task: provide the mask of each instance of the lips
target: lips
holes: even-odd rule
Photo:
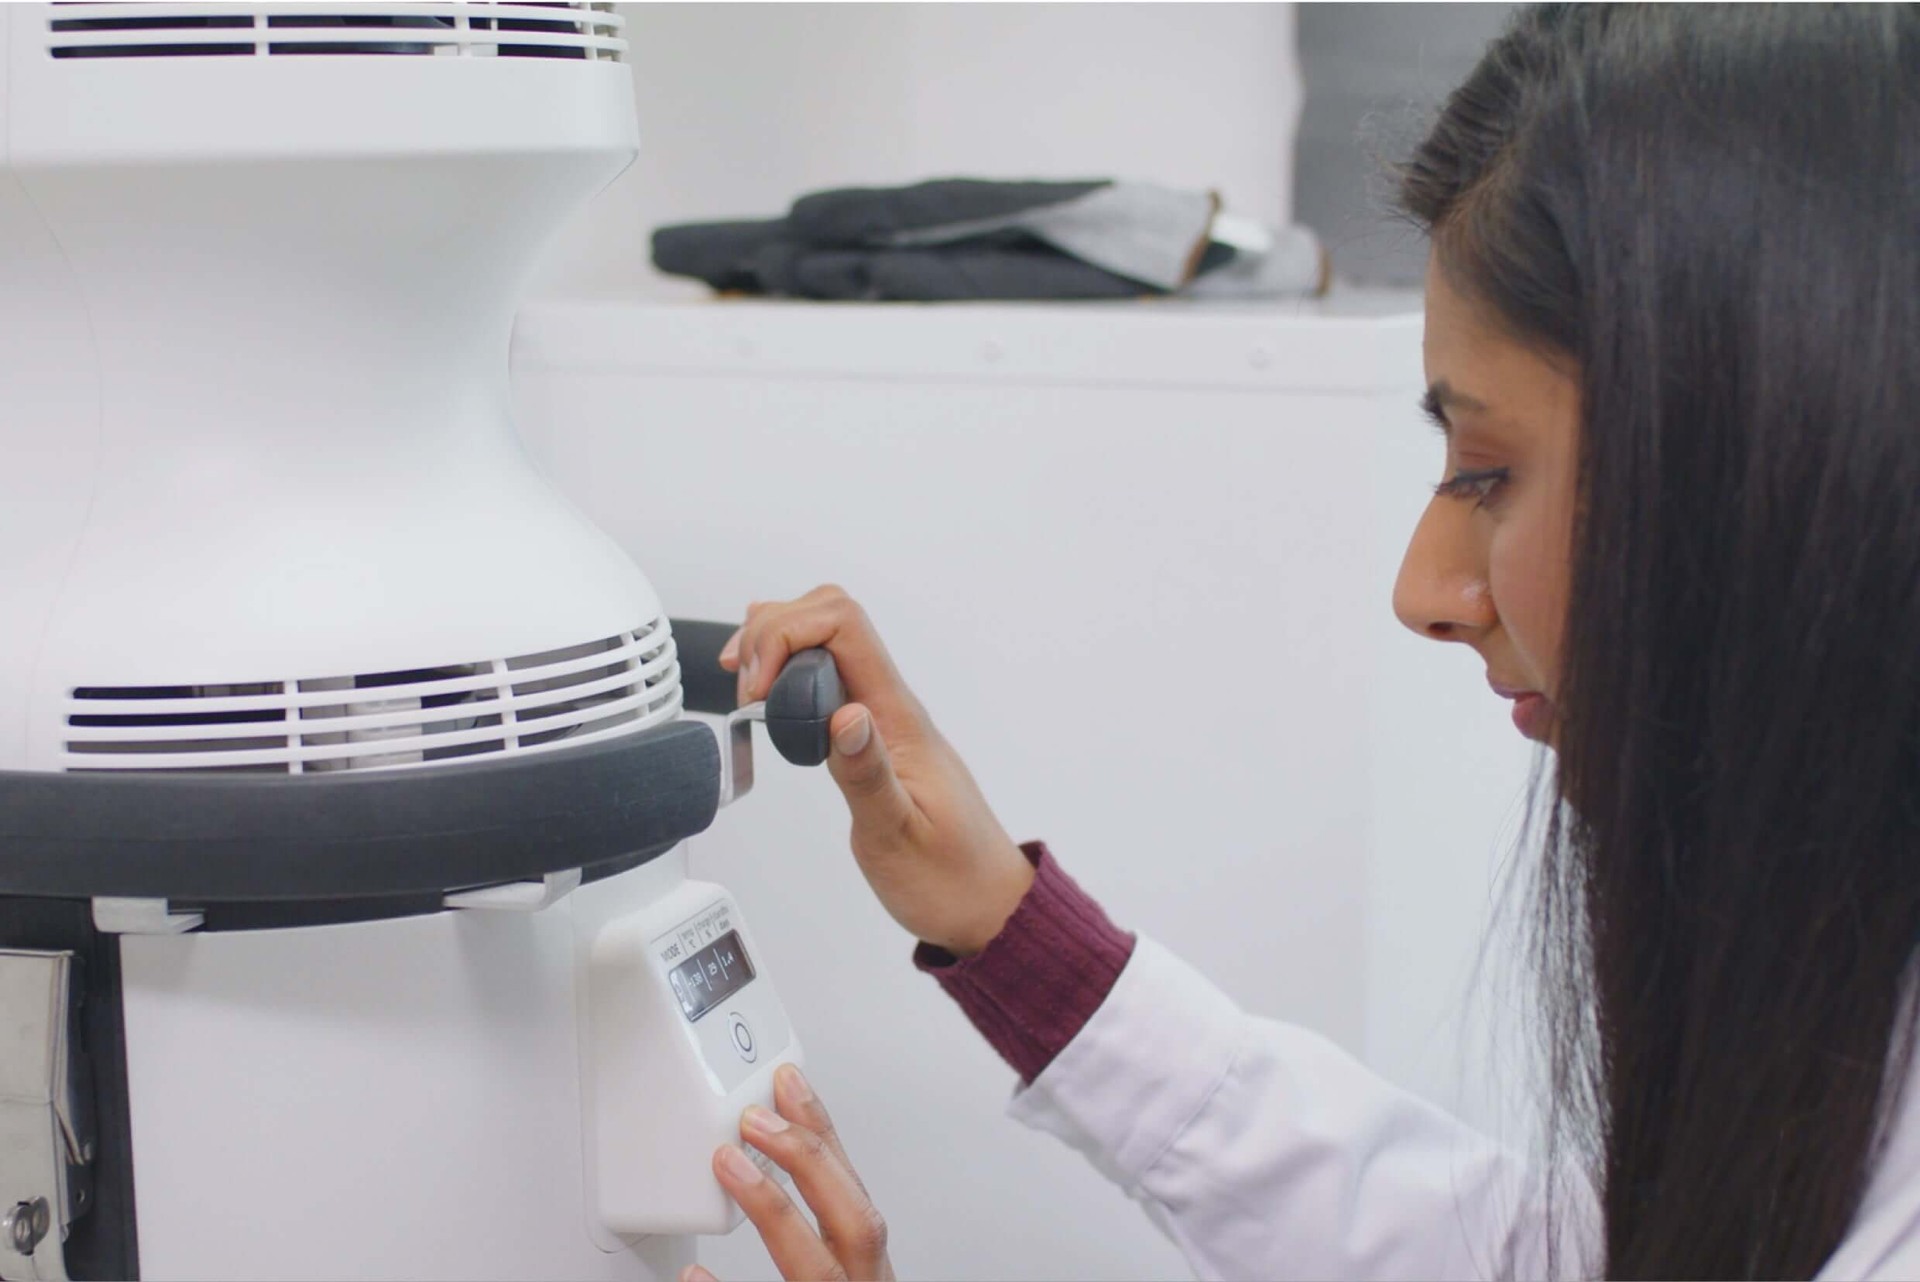
[[[1550,731],[1553,715],[1552,704],[1541,692],[1503,685],[1490,677],[1489,684],[1496,694],[1513,702],[1512,719],[1516,728],[1524,737],[1544,743]]]
[[[1538,693],[1527,693],[1515,698],[1512,710],[1512,720],[1517,730],[1527,738],[1540,742],[1547,740],[1552,720],[1552,706],[1544,696]]]

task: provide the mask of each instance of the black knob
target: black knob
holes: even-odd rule
[[[786,760],[796,765],[811,766],[825,763],[830,751],[829,719],[847,700],[834,657],[825,649],[813,648],[792,654],[773,684],[766,701],[766,728],[775,747]]]

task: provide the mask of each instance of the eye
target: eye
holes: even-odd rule
[[[1459,471],[1433,488],[1436,496],[1454,499],[1473,499],[1476,510],[1486,506],[1496,498],[1511,475],[1507,467]]]

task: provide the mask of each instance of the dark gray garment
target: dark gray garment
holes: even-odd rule
[[[1072,258],[1161,291],[1173,292],[1192,280],[1198,260],[1207,248],[1219,201],[1213,192],[1168,188],[1136,181],[1115,181],[1068,199],[993,217],[974,218],[895,232],[878,242],[889,249],[970,243],[992,232],[1019,231]]]
[[[930,302],[977,300],[1020,301],[1136,298],[1153,292],[1143,286],[1042,247],[1025,250],[960,246],[874,250],[814,250],[797,255],[788,266],[790,287],[779,292],[820,300]]]
[[[663,226],[653,236],[653,263],[664,272],[698,279],[720,291],[827,300],[943,301],[1120,298],[1156,292],[1136,283],[1063,255],[1022,232],[998,232],[938,248],[869,249],[823,248],[801,244],[788,233],[785,220]]]
[[[658,227],[652,234],[652,256],[655,267],[668,274],[695,278],[722,292],[766,293],[760,270],[760,258],[771,249],[790,242],[785,218],[779,219],[702,223]]]
[[[947,179],[894,188],[841,188],[801,197],[784,219],[676,225],[658,228],[653,235],[653,261],[662,272],[695,277],[720,290],[814,298],[925,301],[1121,298],[1173,291],[1219,258],[1205,256],[1216,203],[1213,194],[1110,181],[1044,182]]]
[[[1216,194],[1133,181],[1031,182],[949,179],[896,188],[847,188],[804,196],[784,219],[677,225],[658,228],[653,237],[654,264],[668,273],[695,277],[720,290],[816,299],[913,301],[1114,299],[1186,292],[1205,297],[1258,298],[1311,296],[1322,288],[1321,251],[1312,233],[1298,226],[1268,230],[1220,214]]]
[[[850,188],[825,191],[803,196],[793,203],[787,219],[795,240],[821,247],[857,248],[888,244],[905,233],[925,232],[940,227],[1002,219],[1030,210],[1074,200],[1110,185],[1109,180],[1059,181],[1000,181],[977,179],[940,179],[895,188]]]
[[[657,228],[652,235],[653,265],[667,274],[694,277],[721,291],[828,299],[893,298],[920,300],[983,298],[1005,299],[1110,297],[1152,292],[1099,268],[1071,260],[1022,229],[1004,224],[1025,212],[1060,207],[1114,186],[1107,180],[1026,183],[950,178],[895,188],[846,188],[799,197],[785,218],[668,225]],[[964,261],[945,269],[928,260],[931,253],[959,255]],[[896,247],[898,240],[920,238],[938,242],[938,249]],[[989,264],[992,255],[1004,256],[1004,263]]]
[[[1414,3],[1298,4],[1298,52],[1305,92],[1295,151],[1294,203],[1296,220],[1318,232],[1331,254],[1336,275],[1345,280],[1381,284],[1420,284],[1424,274],[1425,239],[1390,213],[1391,165],[1404,158],[1416,144],[1446,95],[1464,79],[1519,5],[1491,3],[1423,4]]]

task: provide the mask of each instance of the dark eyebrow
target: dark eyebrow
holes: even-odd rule
[[[1428,418],[1444,433],[1449,433],[1451,426],[1446,414],[1448,409],[1455,409],[1485,413],[1488,407],[1481,401],[1457,391],[1445,380],[1441,379],[1431,384],[1421,399],[1421,408]]]

